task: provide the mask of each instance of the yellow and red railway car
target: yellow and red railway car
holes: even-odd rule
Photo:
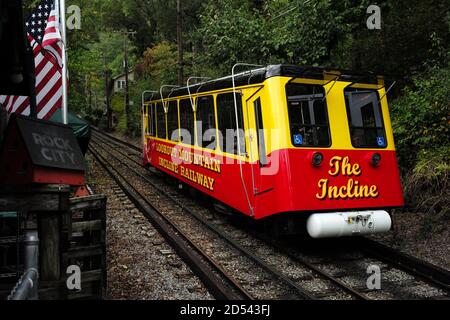
[[[387,209],[403,206],[402,191],[384,83],[383,79],[372,74],[285,65],[271,65],[266,67],[240,73],[235,75],[180,88],[174,88],[169,92],[159,94],[143,105],[143,163],[152,166],[201,191],[225,205],[254,219],[280,223],[289,232],[295,220],[314,238],[345,236],[389,231],[392,222]]]

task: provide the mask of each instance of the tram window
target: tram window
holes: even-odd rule
[[[173,141],[178,141],[179,139],[179,134],[178,113],[178,105],[177,101],[170,101],[168,104],[167,122],[168,124],[168,138]]]
[[[155,125],[156,127],[155,120],[155,106],[154,104],[150,104],[148,105],[147,106],[147,119],[148,123],[147,127],[148,133],[150,136],[155,136]]]
[[[263,167],[267,165],[267,159],[265,143],[264,130],[262,114],[261,105],[261,101],[259,97],[258,99],[254,101],[254,105],[256,121],[257,131],[257,137],[259,156],[260,167]]]
[[[208,148],[214,150],[216,147],[217,142],[215,129],[216,129],[215,117],[214,106],[214,100],[213,96],[205,96],[197,98],[196,120],[197,130],[197,144],[201,147]],[[210,131],[212,129],[215,131]]]
[[[291,83],[286,86],[286,90],[288,103],[288,111],[290,123],[291,138],[294,146],[301,147],[330,147],[331,141],[327,109],[327,104],[325,98],[325,91],[323,87],[318,85],[299,84]]]
[[[182,143],[193,145],[194,143],[194,130],[195,120],[191,102],[190,99],[185,99],[180,101],[179,107],[180,117],[180,128],[182,129],[181,133]]]
[[[150,120],[149,121],[150,113],[150,105],[148,104],[144,104],[146,105],[143,105],[142,113],[141,114],[143,123],[144,121],[146,122],[143,124],[144,130],[144,134],[147,135],[148,135],[150,130],[149,128]]]
[[[151,123],[150,118],[150,114],[151,104],[146,104],[145,103],[143,111],[144,110],[142,115],[146,122],[144,126],[145,130],[146,131],[144,131],[146,135],[149,135],[150,131],[150,125]]]
[[[236,129],[237,131],[236,120],[236,116],[233,93],[228,93],[224,94],[217,95],[218,123],[219,132],[221,132],[222,138],[220,142],[219,140],[221,150],[233,154],[237,154],[238,147]],[[245,138],[243,126],[243,122],[242,99],[240,94],[236,94],[237,109],[238,115],[238,125],[240,132],[239,136],[240,138],[240,146],[241,154],[245,153]]]
[[[378,93],[374,90],[369,90],[345,89],[345,97],[352,144],[356,148],[384,148],[387,146],[382,114]]]
[[[157,134],[158,138],[167,139],[166,124],[166,116],[162,103],[157,103],[156,107],[157,113],[156,111],[157,123]]]

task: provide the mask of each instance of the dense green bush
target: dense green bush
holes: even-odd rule
[[[406,87],[403,91],[403,95],[391,104],[392,120],[397,143],[398,154],[401,166],[406,169],[413,168],[417,162],[419,154],[423,158],[431,155],[431,150],[436,150],[442,147],[444,151],[439,153],[448,159],[450,155],[450,137],[449,133],[450,113],[450,66],[443,68],[432,68],[427,73],[417,74],[413,79],[413,85]]]
[[[405,88],[402,96],[391,105],[393,126],[397,144],[397,148],[400,166],[402,170],[406,202],[408,206],[417,210],[434,213],[450,218],[450,134],[449,130],[450,124],[450,67],[444,68],[431,68],[426,74],[417,74],[414,78],[413,85]]]

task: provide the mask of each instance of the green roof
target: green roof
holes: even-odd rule
[[[76,137],[85,137],[89,138],[91,134],[90,124],[82,118],[78,117],[72,113],[68,112],[68,125],[72,128],[74,132]],[[61,109],[58,109],[49,120],[55,122],[63,123],[62,122],[62,113]]]

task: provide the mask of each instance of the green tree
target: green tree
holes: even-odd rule
[[[270,49],[267,45],[268,40],[264,17],[253,7],[251,2],[247,1],[233,1],[220,0],[216,1],[209,1],[199,15],[200,22],[198,28],[191,35],[191,40],[194,47],[193,60],[193,68],[199,75],[210,76],[217,76],[230,73],[231,67],[237,62],[266,63],[270,53]]]

